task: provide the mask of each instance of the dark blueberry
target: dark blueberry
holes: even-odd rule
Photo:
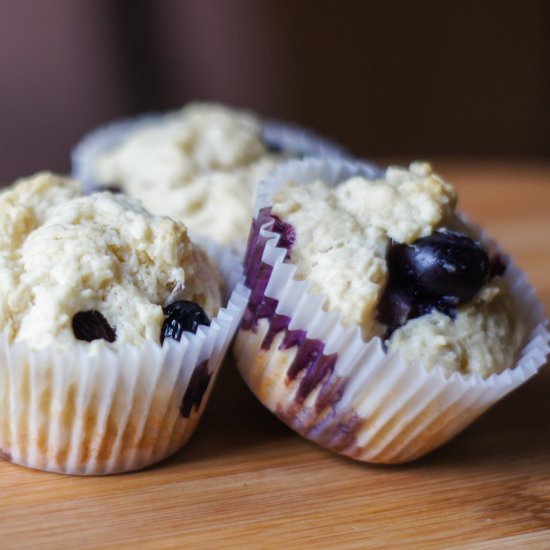
[[[278,246],[286,248],[289,252],[295,242],[296,238],[296,234],[295,229],[292,225],[282,221],[281,219],[273,215],[272,217],[274,221],[272,228],[272,231],[280,235]]]
[[[504,273],[507,267],[505,260],[499,254],[495,254],[491,259],[490,266],[490,278],[493,278],[495,276],[502,276]]]
[[[414,306],[414,294],[412,294],[405,289],[388,285],[380,301],[378,308],[378,319],[382,324],[386,325],[389,333],[393,332],[397,328],[405,323],[409,318]]]
[[[386,332],[383,339],[389,338],[394,331],[403,325],[409,320],[417,318],[437,310],[453,319],[456,317],[456,307],[459,303],[456,297],[445,296],[441,297],[428,296],[418,292],[412,286],[405,288],[398,285],[394,285],[390,283],[386,288],[379,302],[377,316],[377,320],[386,326]]]
[[[122,188],[120,186],[113,184],[108,184],[106,185],[101,185],[95,186],[91,189],[90,193],[109,192],[110,192],[114,194],[122,194],[123,192]]]
[[[184,300],[179,300],[163,308],[163,312],[166,317],[163,324],[160,337],[161,345],[165,338],[172,338],[180,342],[183,331],[195,333],[199,325],[204,325],[209,326],[210,322],[203,309],[196,303]]]
[[[456,316],[456,309],[460,302],[456,297],[452,296],[435,297],[418,294],[414,297],[412,306],[407,320],[417,318],[430,313],[436,310],[448,316],[454,320]]]
[[[457,306],[474,296],[493,273],[502,270],[500,259],[490,262],[486,253],[479,244],[462,234],[444,230],[440,230],[429,236],[416,240],[410,245],[393,243],[388,252],[388,284],[380,300],[378,308],[377,319],[387,327],[385,338],[389,338],[393,332],[409,320],[426,315],[436,310],[454,319]]]
[[[416,240],[411,245],[397,244],[393,246],[388,256],[388,266],[391,274],[404,286],[413,285],[419,292],[432,296],[445,297],[449,299],[456,299],[456,303],[471,299],[485,283],[488,279],[490,266],[488,256],[478,243],[462,234],[449,231],[437,231],[431,235]]]
[[[264,144],[268,151],[275,154],[283,153],[283,149],[281,145],[277,143],[272,142],[264,141]]]
[[[212,374],[208,370],[208,361],[202,361],[194,370],[191,376],[189,383],[182,400],[180,411],[182,417],[189,418],[191,414],[193,407],[198,411],[209,384]]]
[[[77,339],[90,342],[99,339],[103,339],[110,343],[116,341],[116,333],[115,329],[111,327],[103,315],[99,312],[95,310],[88,311],[82,311],[75,314],[72,320],[72,326],[74,334]]]

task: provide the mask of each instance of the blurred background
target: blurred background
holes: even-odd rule
[[[145,111],[173,109],[192,99],[217,100],[310,127],[345,144],[357,154],[378,159],[389,157],[496,157],[547,158],[550,154],[550,1],[466,0],[401,2],[397,0],[138,0],[0,0],[0,181],[5,182],[40,169],[69,170],[69,149],[87,131],[109,120]]]

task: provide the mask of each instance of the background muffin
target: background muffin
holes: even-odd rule
[[[277,165],[286,159],[304,154],[342,155],[340,148],[305,131],[288,125],[265,122],[248,112],[232,110],[221,105],[198,103],[187,106],[179,111],[160,116],[150,116],[110,126],[93,133],[77,147],[73,156],[73,174],[87,184],[119,188],[133,197],[140,199],[152,213],[167,215],[185,222],[193,232],[205,235],[223,244],[236,241],[244,243],[248,234],[256,186]]]
[[[15,462],[39,468],[72,473],[110,473],[138,468],[157,461],[180,448],[191,434],[201,414],[202,407],[240,314],[231,303],[225,311],[218,272],[203,252],[190,242],[184,226],[167,218],[153,216],[131,199],[105,192],[83,197],[77,182],[45,173],[20,181],[0,194],[0,223],[4,231],[0,245],[0,322],[4,360],[0,364],[0,449]]]

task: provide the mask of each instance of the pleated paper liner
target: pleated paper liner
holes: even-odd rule
[[[483,380],[479,375],[464,376],[456,372],[446,378],[440,366],[428,372],[420,363],[407,363],[399,353],[386,354],[378,337],[365,342],[358,327],[344,328],[337,314],[323,310],[324,296],[309,294],[309,282],[293,279],[297,268],[286,258],[288,250],[278,245],[279,235],[270,230],[272,197],[289,179],[300,184],[319,178],[332,185],[355,175],[374,176],[371,166],[335,161],[306,160],[281,166],[260,188],[256,205],[255,219],[245,261],[246,283],[251,289],[251,298],[234,346],[234,354],[239,370],[252,391],[264,405],[298,433],[322,446],[355,459],[378,463],[401,463],[420,457],[444,443],[473,421],[488,408],[534,375],[545,362],[549,339],[542,307],[524,275],[509,261],[506,275],[519,319],[524,323],[527,335],[513,367]],[[485,244],[492,248],[495,244],[482,237]]]
[[[248,292],[242,284],[242,268],[234,256],[211,243],[208,252],[216,262],[225,279],[234,283],[227,304],[212,320],[210,327],[200,326],[196,334],[184,333],[180,343],[167,338],[162,346],[149,341],[140,349],[129,345],[116,351],[100,346],[97,353],[91,354],[82,346],[63,353],[50,348],[37,351],[30,350],[24,343],[10,344],[5,334],[0,339],[0,457],[31,468],[70,474],[111,474],[139,469],[160,461],[181,449],[193,433],[202,415],[225,354],[240,321],[247,302]]]

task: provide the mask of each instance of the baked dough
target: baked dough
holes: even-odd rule
[[[249,234],[256,186],[285,156],[270,153],[261,139],[259,119],[246,112],[236,111],[219,105],[196,103],[185,107],[181,110],[143,123],[126,137],[120,145],[97,157],[94,169],[94,178],[105,186],[117,186],[130,196],[139,199],[147,209],[158,215],[166,215],[183,222],[193,231],[207,236],[222,244],[238,241],[245,242]]]
[[[310,281],[310,292],[326,296],[324,307],[329,311],[338,311],[345,326],[360,326],[365,339],[384,335],[386,327],[377,322],[378,305],[388,282],[387,250],[392,241],[409,244],[441,227],[464,227],[455,214],[456,195],[452,186],[436,175],[427,163],[412,163],[409,169],[389,167],[382,178],[376,180],[354,177],[333,187],[321,181],[304,184],[289,182],[273,199],[272,213],[295,228],[296,238],[291,250],[291,261],[297,265],[296,277]],[[504,279],[495,276],[471,299],[457,307],[455,320],[436,310],[409,321],[393,332],[386,342],[389,351],[400,350],[409,362],[422,361],[428,370],[440,365],[447,374],[457,371],[464,373],[477,373],[484,377],[511,367],[523,336],[522,327],[516,322]]]
[[[7,332],[10,341],[24,341],[36,349],[52,345],[62,349],[81,344],[90,349],[101,345],[118,346],[128,343],[139,346],[146,340],[158,341],[164,317],[162,307],[180,299],[196,301],[211,319],[221,306],[220,279],[203,252],[190,242],[185,226],[168,218],[153,216],[134,200],[109,193],[98,193],[83,198],[78,182],[48,173],[41,173],[21,180],[0,194],[0,328]],[[72,319],[79,311],[99,311],[116,331],[116,340],[111,345],[99,339],[89,343],[74,338]]]

